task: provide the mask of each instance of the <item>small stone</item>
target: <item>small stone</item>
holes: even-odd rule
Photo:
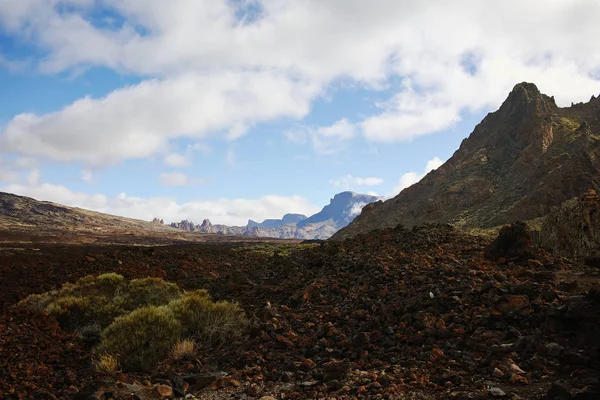
[[[167,385],[161,384],[155,387],[156,391],[160,396],[165,397],[171,397],[173,393],[172,387]]]
[[[369,334],[365,332],[361,332],[354,336],[353,340],[353,344],[358,347],[364,347],[370,344],[370,338]]]
[[[270,396],[262,396],[264,397],[260,397],[259,400],[277,400],[274,397]]]
[[[510,367],[511,371],[512,371],[518,374],[522,374],[525,373],[519,366],[514,363],[511,363],[509,367]]]
[[[548,354],[552,356],[558,356],[564,349],[564,347],[557,343],[551,342],[553,343],[550,343],[546,344],[545,348],[547,353]]]
[[[506,393],[501,389],[497,387],[492,387],[488,389],[488,391],[492,396],[497,397],[502,397],[506,396]]]
[[[437,358],[444,355],[443,349],[442,351],[439,347],[434,347],[432,350],[432,356],[435,358]]]
[[[336,391],[342,388],[343,386],[343,385],[340,381],[336,380],[332,380],[328,382],[327,381],[326,386],[329,391]]]
[[[316,367],[316,363],[313,360],[309,359],[305,359],[300,366],[300,369],[305,371],[309,371],[315,368]]]
[[[504,374],[500,369],[496,368],[495,368],[493,372],[493,375],[496,377],[503,377],[504,375]]]
[[[516,373],[512,374],[510,379],[511,383],[518,383],[525,384],[529,384],[529,381],[523,376]]]
[[[291,382],[293,379],[293,373],[288,371],[283,371],[280,376],[280,381],[286,383]]]
[[[343,379],[347,374],[350,369],[350,363],[347,359],[342,361],[333,361],[323,364],[323,380],[326,381]]]

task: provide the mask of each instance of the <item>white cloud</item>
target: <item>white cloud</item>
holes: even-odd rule
[[[375,186],[379,185],[383,183],[383,179],[375,177],[369,177],[363,178],[359,177],[355,177],[349,174],[343,177],[337,179],[329,180],[330,184],[340,188],[347,189],[358,186]]]
[[[203,182],[203,180],[199,178],[194,178],[189,176],[184,173],[180,172],[173,172],[169,173],[161,173],[158,178],[161,185],[166,186],[188,186],[198,184]]]
[[[368,204],[366,203],[363,202],[359,203],[354,203],[350,211],[350,216],[357,216],[362,212],[362,208]]]
[[[287,131],[285,135],[290,142],[298,144],[310,144],[317,153],[323,155],[329,155],[337,153],[344,149],[348,141],[356,136],[356,126],[344,118],[334,123],[333,125],[314,128],[306,126]]]
[[[165,155],[163,160],[165,165],[175,167],[182,167],[190,165],[190,161],[186,156],[179,153],[170,153],[166,155]]]
[[[93,178],[93,173],[89,170],[82,170],[81,175],[81,180],[85,182],[92,182]]]
[[[9,183],[14,183],[33,179],[35,180],[37,175],[39,178],[39,170],[38,172],[39,165],[37,161],[31,158],[26,157],[8,158],[3,158],[0,153],[0,182]]]
[[[394,189],[392,195],[389,197],[393,197],[400,193],[402,190],[418,182],[426,175],[430,172],[440,167],[444,162],[437,157],[434,158],[428,161],[426,165],[425,169],[423,173],[411,172],[406,173],[401,176],[398,183]]]
[[[176,152],[170,152],[164,155],[163,159],[163,163],[168,166],[175,167],[183,167],[191,165],[193,160],[195,157],[195,153],[199,152],[203,154],[208,154],[212,151],[211,147],[205,144],[198,142],[187,146],[184,154]]]
[[[204,154],[208,154],[212,151],[211,147],[203,143],[198,142],[188,146],[187,151],[190,152],[198,151]]]
[[[20,114],[8,123],[0,139],[0,147],[9,151],[35,156],[44,156],[57,161],[68,162],[81,161],[93,166],[108,164],[130,158],[144,158],[161,151],[171,139],[179,137],[201,138],[231,128],[236,130],[240,123],[250,124],[283,116],[299,118],[308,113],[310,100],[316,89],[282,74],[267,72],[224,72],[204,75],[190,74],[162,80],[149,80],[136,85],[117,90],[102,99],[83,98],[57,112],[40,116],[33,114]]]
[[[544,0],[488,2],[477,0],[451,0],[431,3],[408,0],[362,0],[300,1],[264,0],[235,2],[228,0],[127,1],[105,0],[5,0],[0,10],[0,29],[41,47],[45,57],[38,60],[37,67],[47,74],[99,65],[129,75],[152,77],[137,85],[120,89],[101,99],[84,98],[57,112],[44,115],[22,114],[12,119],[0,137],[0,148],[24,154],[45,156],[61,162],[81,161],[96,165],[153,155],[177,137],[203,138],[218,131],[232,141],[258,123],[283,117],[304,118],[317,95],[331,95],[335,82],[346,81],[358,88],[380,89],[390,84],[390,78],[403,83],[381,107],[380,111],[358,124],[367,140],[379,142],[402,141],[445,129],[460,120],[462,112],[495,108],[517,81],[532,81],[563,105],[584,100],[600,91],[600,49],[591,38],[600,37],[600,3],[596,0]],[[343,132],[305,129],[287,135],[303,136],[320,153],[330,154],[357,132],[347,121]],[[123,25],[103,26],[92,21],[91,7],[105,7],[128,20]],[[239,19],[251,2],[260,14]]]
[[[434,158],[428,161],[426,165],[425,172],[425,174],[429,173],[429,172],[438,168],[445,163],[438,157],[434,157]]]
[[[13,184],[0,187],[0,191],[8,192],[31,197],[39,200],[50,201],[70,206],[83,208],[105,213],[141,219],[148,221],[156,217],[163,218],[166,222],[179,221],[189,219],[199,224],[206,217],[214,223],[218,223],[230,225],[246,225],[248,219],[259,220],[270,218],[279,218],[286,213],[296,213],[311,215],[318,212],[320,208],[309,203],[306,198],[299,196],[292,196],[288,197],[271,195],[255,199],[218,199],[180,203],[172,198],[161,197],[143,198],[128,196],[124,193],[111,197],[101,194],[90,194],[73,191],[62,185],[45,183],[35,186]]]
[[[29,173],[27,180],[28,185],[33,186],[38,185],[40,181],[40,175],[39,170],[35,169]]]

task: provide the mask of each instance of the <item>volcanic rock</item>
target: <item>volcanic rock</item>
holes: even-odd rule
[[[590,189],[583,196],[568,201],[551,213],[546,219],[542,227],[540,244],[557,256],[567,257],[586,264],[600,267],[600,199],[595,190]]]
[[[542,94],[533,83],[519,83],[498,110],[486,116],[448,161],[428,174],[419,182],[405,189],[395,197],[384,202],[379,201],[370,205],[347,227],[337,233],[333,238],[339,240],[378,229],[400,225],[410,227],[428,222],[447,223],[466,228],[492,228],[518,220],[527,221],[548,215],[553,208],[591,188],[600,189],[600,99],[595,98],[584,104],[577,104],[567,108],[559,108],[552,98]]]
[[[526,260],[534,256],[534,246],[530,230],[525,223],[518,221],[513,224],[505,226],[501,229],[498,236],[485,250],[485,257],[492,260],[497,260],[500,258]]]

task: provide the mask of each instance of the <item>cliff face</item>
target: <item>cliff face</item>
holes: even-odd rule
[[[582,263],[596,266],[600,266],[600,198],[594,190],[590,190],[584,195],[566,202],[547,217],[543,225],[540,235],[540,245],[550,251],[555,255],[570,258]]]
[[[487,115],[449,160],[439,168],[431,172],[419,182],[388,201],[371,204],[347,227],[334,235],[333,239],[342,239],[372,230],[402,224],[409,227],[429,222],[451,223],[459,227],[492,227],[520,220],[527,220],[547,215],[553,208],[591,188],[600,188],[600,99],[594,97],[587,103],[580,103],[567,108],[559,108],[552,98],[540,93],[534,83],[517,84],[499,109]]]

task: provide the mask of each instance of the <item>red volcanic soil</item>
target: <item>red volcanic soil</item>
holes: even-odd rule
[[[278,399],[331,398],[403,398],[426,399],[543,398],[550,390],[550,398],[596,398],[600,369],[600,271],[577,266],[531,247],[513,258],[484,256],[487,240],[462,234],[447,226],[426,226],[409,231],[399,228],[378,231],[342,242],[325,242],[315,247],[270,256],[238,244],[188,244],[153,247],[126,246],[40,245],[36,248],[7,245],[0,249],[0,302],[3,311],[0,320],[0,398],[87,398],[95,392],[116,397],[135,386],[114,385],[92,369],[90,348],[73,334],[62,330],[51,316],[30,314],[12,306],[29,294],[47,291],[86,275],[113,271],[130,278],[153,276],[178,283],[184,289],[206,288],[214,298],[239,301],[253,324],[241,341],[212,348],[201,347],[196,361],[188,363],[165,362],[146,375],[120,374],[117,380],[142,387],[144,382],[168,384],[203,398],[259,398],[268,394]]]

